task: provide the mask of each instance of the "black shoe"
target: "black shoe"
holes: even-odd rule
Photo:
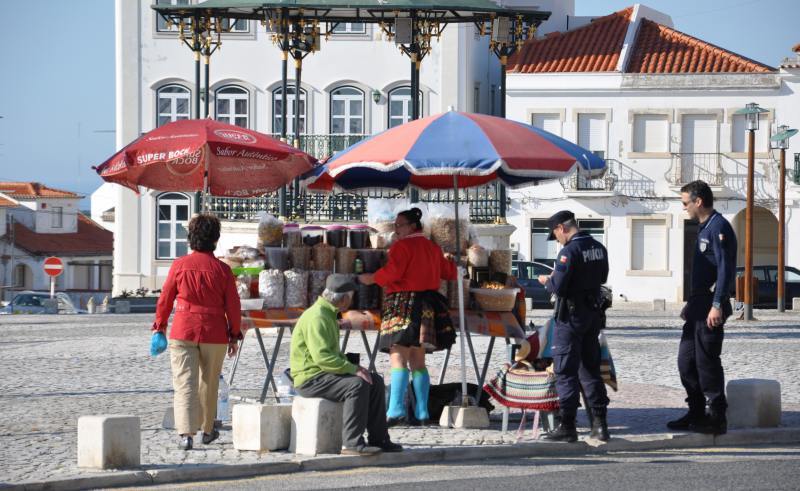
[[[725,416],[717,416],[712,414],[706,416],[701,420],[690,423],[689,430],[695,432],[703,434],[722,435],[727,432],[727,421]]]
[[[340,454],[345,455],[369,456],[378,454],[382,452],[382,448],[375,446],[368,446],[362,443],[354,447],[343,447]]]
[[[369,447],[376,447],[381,448],[382,452],[389,453],[394,453],[404,451],[402,445],[389,441],[391,440],[387,440],[381,444],[369,443]]]
[[[202,443],[205,444],[209,444],[219,438],[220,434],[219,433],[216,429],[214,429],[211,434],[203,433],[202,436]]]
[[[556,429],[543,435],[542,439],[549,441],[556,441],[572,443],[577,442],[578,438],[576,429],[574,425],[566,424],[562,422]]]
[[[704,413],[694,412],[696,411],[689,410],[685,415],[678,419],[667,422],[666,427],[667,425],[668,429],[679,431],[688,431],[693,423],[701,422],[705,417]]]
[[[179,449],[184,450],[191,450],[193,447],[193,440],[192,436],[183,436],[185,437],[181,437],[181,440],[178,446]]]
[[[387,420],[387,427],[401,426],[405,426],[408,424],[407,421],[407,417],[405,416],[402,416],[398,417],[388,417]]]
[[[596,414],[593,416],[590,437],[604,442],[608,441],[610,437],[607,424],[607,419],[605,415],[600,415]]]

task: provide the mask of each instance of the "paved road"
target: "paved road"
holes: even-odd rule
[[[229,432],[224,432],[220,443],[189,453],[176,450],[174,433],[161,429],[162,417],[172,398],[168,356],[149,357],[150,315],[97,315],[93,316],[0,316],[0,371],[3,375],[0,381],[0,481],[15,482],[61,478],[86,473],[75,468],[77,417],[90,414],[136,414],[142,421],[142,460],[147,469],[163,465],[200,465],[208,463],[239,463],[290,460],[288,453],[258,454],[233,450]],[[615,309],[611,313],[607,335],[620,376],[620,392],[612,394],[611,425],[615,435],[663,432],[663,421],[681,413],[683,395],[674,362],[680,333],[676,312],[658,313]],[[731,323],[727,332],[723,358],[729,378],[772,378],[781,381],[784,406],[784,424],[800,426],[800,367],[795,358],[800,351],[800,333],[796,314],[778,314],[756,311],[761,320],[757,324]],[[461,431],[438,429],[393,430],[393,439],[418,447],[511,443],[516,439],[514,433],[500,433],[496,423],[490,431]],[[248,339],[233,391],[234,395],[258,396],[265,370],[253,339]],[[457,381],[459,356],[455,351],[446,380]],[[428,359],[432,374],[437,374],[443,357],[438,353]],[[496,349],[491,366],[501,367],[505,350]],[[481,353],[487,349],[487,337],[475,337],[476,350]],[[288,343],[284,343],[279,355],[279,366],[287,365]],[[389,372],[388,357],[378,356],[378,370]],[[536,310],[533,320],[539,324],[548,313]],[[349,351],[360,347],[360,341],[353,339]],[[274,344],[274,336],[266,335],[268,347]]]
[[[250,479],[193,483],[174,486],[156,486],[157,489],[181,490],[262,489],[280,489],[285,491],[315,489],[348,489],[377,488],[391,490],[438,490],[505,489],[509,490],[552,489],[638,491],[643,489],[704,490],[796,490],[800,481],[800,448],[793,446],[780,448],[764,447],[746,449],[721,447],[686,451],[677,450],[636,453],[623,453],[577,458],[524,458],[512,462],[495,460],[406,467],[384,467],[337,471],[268,476]]]

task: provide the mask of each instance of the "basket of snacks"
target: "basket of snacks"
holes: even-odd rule
[[[509,288],[498,282],[484,282],[480,288],[473,288],[470,290],[474,296],[475,300],[482,310],[486,311],[507,312],[512,310],[515,304],[517,294],[519,290],[518,288]]]

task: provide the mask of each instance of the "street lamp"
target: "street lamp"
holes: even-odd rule
[[[780,174],[779,201],[778,208],[779,212],[778,229],[778,256],[777,297],[777,308],[779,312],[785,312],[785,296],[784,292],[785,284],[785,158],[786,150],[789,146],[789,138],[797,133],[798,129],[791,129],[786,125],[782,125],[777,128],[777,133],[770,138],[773,143],[772,148],[776,148],[780,150]]]
[[[748,103],[745,108],[735,111],[736,115],[744,115],[747,125],[746,129],[749,133],[748,144],[748,163],[745,230],[745,260],[744,283],[744,309],[743,316],[744,320],[753,320],[753,301],[752,297],[753,291],[752,279],[753,275],[753,213],[754,191],[754,179],[755,133],[758,129],[760,114],[769,112],[759,107],[756,103]]]

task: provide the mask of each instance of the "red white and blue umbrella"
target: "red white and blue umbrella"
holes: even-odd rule
[[[458,187],[472,187],[499,179],[513,188],[543,180],[558,178],[577,170],[594,176],[605,172],[605,161],[591,152],[551,133],[520,122],[492,116],[451,111],[410,122],[383,132],[353,145],[304,175],[301,181],[311,190],[378,188],[404,189],[409,186],[425,189],[446,189],[454,187],[453,176],[458,176]]]

